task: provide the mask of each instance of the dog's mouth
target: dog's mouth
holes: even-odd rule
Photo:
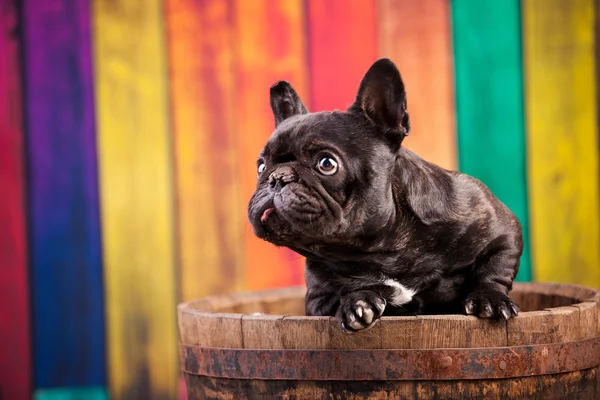
[[[271,230],[269,229],[268,225],[272,225],[271,221],[276,215],[276,210],[272,197],[262,204],[257,206],[256,210],[253,214],[253,226],[255,233],[259,238],[263,239],[267,239]]]
[[[263,212],[260,218],[260,222],[264,225],[271,214],[275,213],[275,207],[271,206],[273,207],[266,208]]]
[[[268,241],[277,245],[288,245],[291,240],[295,242],[299,240],[318,239],[322,236],[323,223],[328,217],[329,208],[325,207],[329,204],[322,204],[325,200],[320,199],[320,191],[310,190],[299,183],[289,183],[280,192],[274,193],[266,189],[261,190],[256,193],[251,203],[251,211],[250,216],[255,235],[260,238]]]

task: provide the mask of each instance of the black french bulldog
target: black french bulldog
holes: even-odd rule
[[[276,128],[259,157],[257,188],[249,203],[248,215],[256,235],[278,246],[285,246],[306,257],[306,314],[310,316],[336,316],[345,331],[356,331],[370,327],[380,315],[404,315],[466,313],[484,318],[507,319],[519,313],[519,308],[508,296],[518,269],[523,246],[521,224],[512,212],[494,196],[486,186],[474,178],[458,172],[446,170],[424,160],[400,145],[410,129],[404,85],[397,67],[389,59],[380,59],[373,64],[362,80],[354,103],[345,111],[309,113],[290,83],[280,81],[270,88],[270,97]]]

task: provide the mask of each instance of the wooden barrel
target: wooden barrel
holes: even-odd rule
[[[403,317],[384,317],[366,332],[343,334],[334,318],[304,317],[304,288],[294,288],[209,297],[179,305],[180,361],[186,380],[189,399],[471,399],[600,399],[600,322],[599,318],[600,292],[586,287],[570,285],[529,283],[516,284],[511,296],[522,308],[520,315],[508,321],[493,321],[458,315]]]

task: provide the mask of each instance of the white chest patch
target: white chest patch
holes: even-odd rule
[[[395,280],[390,278],[386,278],[383,282],[385,285],[393,288],[394,292],[391,298],[387,299],[390,304],[394,306],[400,306],[409,303],[417,292],[413,290],[406,287]]]

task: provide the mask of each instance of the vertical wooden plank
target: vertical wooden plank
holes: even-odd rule
[[[382,325],[382,348],[397,348],[420,349],[445,348],[492,347],[499,347],[506,346],[507,331],[505,321],[490,321],[469,316],[437,315],[430,316],[404,317],[391,317],[386,319],[386,323]],[[431,332],[438,332],[433,336]]]
[[[176,306],[172,176],[169,133],[166,59],[162,4],[161,0],[94,0],[93,7],[98,138],[105,268],[109,377],[111,399],[176,399],[178,373],[176,327]]]
[[[31,384],[29,302],[26,230],[24,153],[24,136],[22,120],[22,95],[20,61],[22,45],[19,35],[21,28],[18,13],[18,2],[14,0],[5,0],[0,3],[0,80],[0,191],[2,195],[0,199],[0,355],[0,392],[4,397],[17,400],[31,399]]]
[[[460,170],[481,180],[516,214],[522,225],[525,245],[516,281],[531,281],[531,273],[529,249],[529,226],[526,173],[526,153],[524,129],[521,42],[520,0],[483,0],[474,2],[469,0],[452,0],[453,44],[454,48],[458,146]]]
[[[34,400],[109,400],[108,395],[104,388],[78,388],[64,389],[43,389],[37,390],[34,394]]]
[[[238,206],[245,211],[256,184],[256,160],[262,148],[274,129],[274,123],[269,101],[269,87],[279,80],[288,80],[303,99],[308,99],[308,90],[307,63],[305,54],[304,25],[304,9],[302,0],[277,1],[267,0],[248,1],[244,0],[234,0],[234,71],[236,79],[235,95],[236,99],[236,141],[238,146],[239,174],[241,182],[241,202]],[[243,245],[244,271],[247,277],[247,289],[258,289],[299,284],[303,279],[303,258],[290,250],[279,248],[256,238],[252,232],[250,224],[246,222],[243,234],[244,241]]]
[[[342,0],[306,0],[307,18],[307,33],[310,73],[310,97],[309,110],[315,111],[339,109],[344,110],[352,104],[362,78],[377,57],[377,0],[346,1]]]
[[[600,286],[600,256],[598,252],[599,235],[598,178],[598,152],[596,118],[596,100],[594,30],[594,0],[575,0],[566,2],[559,0],[525,0],[523,4],[525,81],[528,151],[528,177],[530,196],[532,251],[536,280],[565,282]]]
[[[89,7],[89,1],[72,2],[63,0],[25,0],[23,6],[25,45],[26,110],[28,134],[28,156],[30,212],[31,264],[33,291],[33,320],[34,380],[35,388],[82,386],[104,386],[106,382],[102,269],[97,179]]]
[[[509,346],[517,346],[521,345],[568,342],[578,340],[581,334],[580,325],[580,312],[578,308],[572,307],[560,307],[542,311],[531,311],[527,317],[523,316],[518,316],[507,321],[507,337]]]
[[[232,1],[208,0],[168,0],[166,4],[169,41],[169,51],[174,147],[176,171],[178,226],[178,244],[180,260],[180,283],[182,300],[186,301],[214,293],[221,293],[241,289],[243,275],[241,254],[245,216],[239,197],[240,187],[236,148],[239,133],[234,128],[233,26]],[[254,164],[242,167],[252,171]]]
[[[454,76],[452,62],[450,18],[449,2],[445,0],[422,0],[417,2],[409,0],[379,0],[379,56],[389,58],[397,64],[406,86],[411,124],[411,135],[404,141],[404,145],[425,159],[448,169],[457,169],[456,150],[454,92]]]

